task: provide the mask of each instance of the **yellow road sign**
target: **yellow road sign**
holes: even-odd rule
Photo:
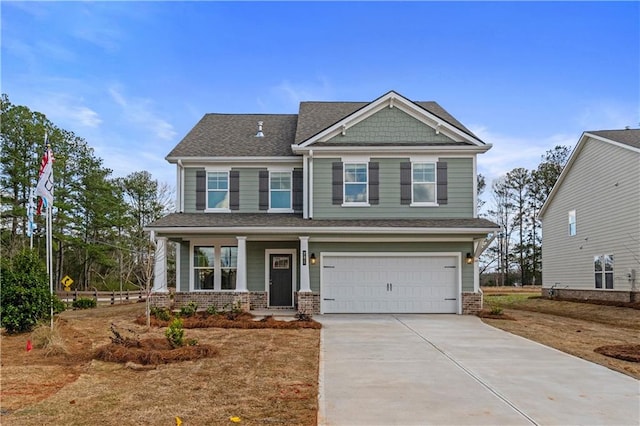
[[[66,287],[70,287],[73,283],[74,282],[72,278],[68,276],[65,276],[61,281],[62,284]],[[66,288],[65,290],[67,290]]]

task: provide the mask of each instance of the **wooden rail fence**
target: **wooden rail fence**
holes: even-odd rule
[[[75,301],[79,298],[90,298],[95,299],[98,304],[106,304],[108,303],[112,305],[118,303],[136,303],[145,299],[144,292],[140,290],[138,291],[110,291],[99,291],[95,290],[91,291],[79,291],[75,290],[73,291],[60,291],[56,292],[57,295],[62,301],[71,302]]]

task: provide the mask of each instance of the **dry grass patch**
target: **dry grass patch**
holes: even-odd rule
[[[506,314],[515,319],[511,321],[500,319],[483,318],[484,322],[496,327],[555,348],[562,351],[605,366],[640,380],[640,363],[631,361],[629,355],[624,359],[618,359],[610,356],[628,354],[630,351],[640,356],[640,352],[636,352],[640,347],[640,311],[632,308],[543,299],[517,294],[494,296],[485,294],[485,303],[489,306],[500,306]],[[596,349],[604,346],[609,348],[607,356]],[[614,350],[617,346],[617,354]]]
[[[229,417],[238,416],[245,425],[279,424],[284,425],[315,425],[317,412],[317,385],[319,342],[319,331],[315,329],[284,330],[262,329],[190,329],[187,336],[198,340],[200,346],[208,345],[219,351],[215,357],[160,365],[152,369],[133,370],[126,364],[90,360],[94,350],[110,343],[110,322],[121,328],[132,328],[145,339],[164,339],[164,329],[153,328],[148,331],[132,321],[145,310],[142,305],[130,305],[126,308],[100,308],[87,311],[65,312],[62,317],[68,322],[61,333],[67,343],[81,341],[69,345],[71,354],[66,356],[43,357],[41,349],[35,349],[27,354],[25,350],[26,336],[2,336],[2,409],[9,413],[0,416],[0,423],[10,425],[72,424],[76,425],[173,424],[178,415],[186,425],[208,424],[231,424]],[[37,394],[25,399],[25,393]],[[52,384],[45,391],[43,384]]]

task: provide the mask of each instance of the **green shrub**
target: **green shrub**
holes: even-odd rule
[[[503,313],[503,309],[499,306],[497,306],[495,305],[491,307],[490,312],[493,315],[502,315]]]
[[[170,312],[167,308],[151,307],[150,313],[153,316],[157,319],[161,321],[169,321],[171,320],[171,316]]]
[[[209,306],[206,310],[206,313],[209,315],[217,315],[219,312],[216,307],[217,306],[211,305],[213,306]]]
[[[183,317],[189,317],[194,315],[197,311],[197,304],[194,302],[190,302],[186,305],[181,307],[180,312],[180,316]]]
[[[77,300],[73,301],[72,306],[77,309],[85,309],[96,308],[97,304],[96,300],[92,298],[78,298]]]
[[[54,315],[65,311],[67,307],[66,303],[60,299],[55,293],[52,297],[53,297],[53,301]]]
[[[1,324],[9,334],[27,332],[32,330],[40,320],[50,319],[51,297],[47,272],[44,264],[34,251],[27,250],[10,259],[3,258],[0,267],[0,280],[2,287],[0,294],[0,312]]]
[[[180,347],[184,345],[184,334],[183,323],[181,319],[175,317],[165,332],[165,336],[166,336],[171,346],[174,348]]]

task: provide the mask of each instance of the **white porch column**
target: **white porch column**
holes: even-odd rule
[[[168,292],[166,274],[167,269],[166,262],[166,251],[167,237],[157,237],[155,240],[155,254],[154,277],[152,292],[157,292],[164,293]]]
[[[237,239],[238,244],[237,257],[236,292],[247,292],[246,269],[246,236],[238,236]]]
[[[300,292],[311,292],[310,286],[309,265],[309,261],[310,255],[308,246],[309,236],[300,236],[300,251],[301,255],[300,258]]]

